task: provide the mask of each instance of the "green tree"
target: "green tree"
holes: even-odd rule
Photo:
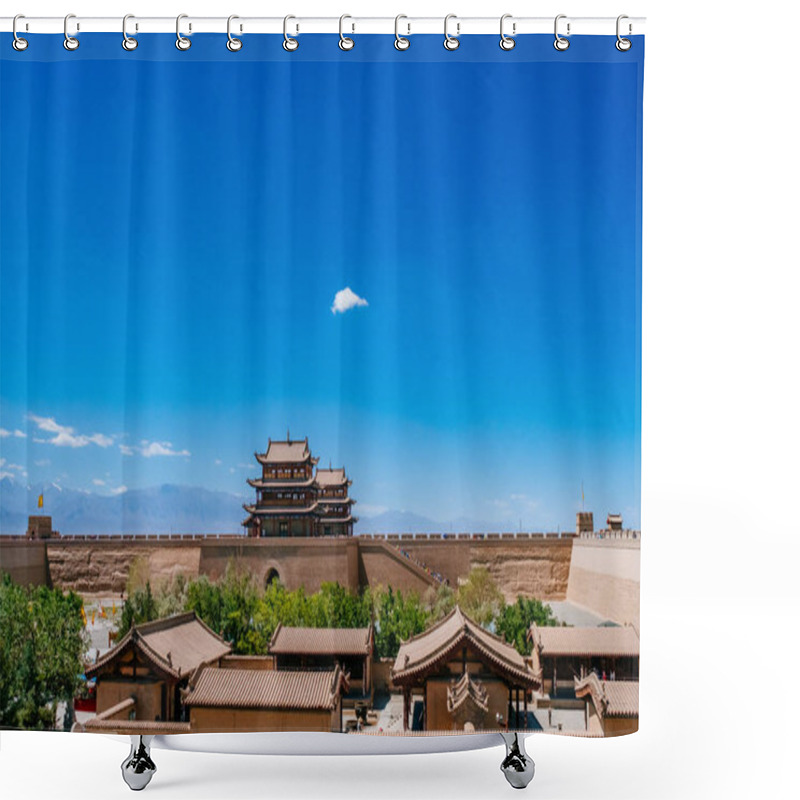
[[[435,622],[445,617],[452,611],[456,604],[457,599],[456,592],[447,584],[442,583],[435,588],[431,587],[426,591],[425,598],[425,602],[430,612],[431,622]]]
[[[32,729],[51,729],[55,727],[56,707],[59,701],[70,703],[80,684],[79,676],[83,671],[83,657],[88,645],[82,614],[82,599],[76,594],[46,587],[24,588],[13,583],[5,574],[0,580],[0,725]]]
[[[390,587],[386,589],[380,589],[374,595],[375,633],[375,652],[378,657],[396,657],[402,641],[425,630],[430,619],[430,613],[416,592],[409,592],[405,597],[401,591],[395,591]]]
[[[558,626],[559,622],[554,615],[551,607],[537,599],[518,596],[514,604],[504,606],[496,621],[496,632],[516,648],[521,655],[529,655],[531,651],[531,644],[528,635],[531,626],[534,622],[539,626]]]
[[[488,628],[492,625],[504,604],[504,598],[486,567],[475,567],[470,572],[466,581],[457,590],[457,601],[463,612],[481,626]]]
[[[136,589],[125,599],[117,629],[117,633],[119,638],[125,635],[134,623],[141,624],[157,619],[159,615],[156,601],[153,595],[149,581],[143,586]]]

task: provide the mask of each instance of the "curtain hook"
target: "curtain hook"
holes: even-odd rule
[[[227,26],[227,35],[228,39],[226,46],[229,51],[234,52],[241,50],[243,43],[241,39],[231,35],[231,22],[235,19],[239,19],[238,15],[232,15],[228,17]]]
[[[176,19],[176,48],[182,51],[188,50],[191,46],[191,40],[188,38],[181,35],[180,28],[180,23],[182,19],[188,18],[188,14],[179,14]]]
[[[570,40],[559,35],[559,20],[563,19],[567,19],[567,15],[560,14],[555,17],[554,28],[554,33],[555,37],[554,44],[555,49],[562,52],[568,49],[570,45]],[[567,34],[569,37],[570,31],[570,24],[568,21],[567,26]]]
[[[136,18],[132,14],[128,14],[123,17],[122,26],[122,35],[123,33],[122,47],[127,51],[134,51],[138,46],[138,39],[127,36],[127,20]]]
[[[504,24],[506,19],[510,19],[514,16],[510,14],[504,14],[500,20],[500,40],[499,45],[502,50],[509,51],[515,48],[516,42],[514,38],[510,36],[506,36],[504,32]],[[515,22],[512,28],[512,32],[515,33]]]
[[[77,38],[70,36],[68,30],[68,24],[70,19],[76,19],[76,14],[66,14],[64,21],[64,40],[63,44],[64,48],[70,51],[76,50],[79,46],[79,42]]]
[[[345,14],[340,17],[339,24],[339,46],[344,52],[353,49],[355,43],[353,39],[349,37],[345,37],[343,33],[343,23],[345,19],[352,19],[351,15]],[[352,27],[354,31],[354,23]]]
[[[20,19],[25,19],[24,15],[19,14],[13,17],[12,28],[13,38],[12,45],[15,50],[20,52],[26,50],[29,44],[27,39],[19,37],[17,33],[17,21]]]
[[[621,15],[617,18],[616,27],[616,32],[617,40],[615,44],[616,47],[619,51],[624,52],[628,50],[632,47],[632,42],[628,39],[621,36],[620,31],[620,24],[623,19],[629,19],[628,15]],[[631,31],[632,27],[629,23],[629,35]]]
[[[460,24],[457,23],[457,31],[456,36],[451,36],[448,31],[448,24],[450,19],[457,19],[457,14],[449,14],[445,17],[444,24],[444,35],[445,33],[444,46],[446,50],[453,51],[457,50],[460,45],[460,41],[457,37],[459,32]]]
[[[399,23],[400,19],[407,19],[406,15],[402,14],[395,17],[395,39],[394,46],[399,51],[407,50],[410,46],[410,39],[399,35]],[[408,31],[408,35],[410,35],[410,24],[407,23]]]
[[[286,51],[290,52],[295,51],[299,46],[298,38],[289,37],[287,28],[289,19],[296,19],[293,15],[288,15],[284,18],[283,31],[284,38],[283,47]]]

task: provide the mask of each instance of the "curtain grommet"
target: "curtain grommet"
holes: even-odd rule
[[[191,46],[191,40],[188,38],[183,36],[180,31],[180,25],[181,19],[188,18],[188,14],[179,14],[176,20],[176,48],[181,51],[187,51]]]
[[[24,15],[19,14],[14,16],[12,24],[12,33],[13,37],[12,42],[12,46],[16,51],[21,52],[25,51],[28,48],[29,44],[28,40],[19,36],[17,32],[17,23],[19,19],[25,19]]]
[[[228,17],[227,26],[227,38],[226,47],[231,52],[237,52],[241,50],[243,46],[243,40],[233,36],[231,32],[231,22],[235,19],[239,19],[238,15],[232,15]]]
[[[123,37],[121,45],[125,50],[130,52],[134,50],[138,47],[138,39],[128,36],[127,31],[127,20],[135,18],[133,14],[128,14],[123,17],[122,26],[122,31]]]
[[[449,51],[454,51],[458,49],[460,45],[460,42],[458,38],[460,27],[460,23],[457,23],[455,36],[450,36],[448,29],[448,24],[450,19],[457,19],[457,15],[453,14],[449,14],[445,17],[444,24],[444,34],[445,36],[443,46]]]
[[[288,35],[288,22],[292,19],[297,19],[292,15],[288,15],[284,18],[283,31],[284,40],[282,44],[285,51],[289,52],[293,52],[297,50],[299,46],[299,40]]]
[[[555,17],[554,26],[554,33],[555,37],[554,42],[554,47],[558,52],[563,52],[570,48],[570,43],[569,39],[564,37],[559,34],[559,20],[568,18],[565,14],[560,14]],[[571,24],[567,21],[567,36],[570,35]]]
[[[351,15],[345,14],[340,17],[339,24],[339,40],[338,45],[341,50],[346,52],[352,50],[355,45],[354,39],[350,37],[345,36],[343,32],[343,24],[345,19],[352,19]],[[352,25],[354,31],[354,24],[353,26]]]
[[[406,15],[400,14],[395,19],[395,38],[394,45],[395,49],[401,52],[407,50],[410,46],[410,39],[406,38],[410,35],[410,24],[407,23],[408,32],[406,37],[404,37],[399,35],[399,21],[402,19],[407,19]]]
[[[512,37],[516,32],[516,27],[515,23],[512,23],[512,36],[507,36],[504,31],[504,24],[506,19],[511,19],[513,15],[509,14],[503,14],[500,20],[500,36],[499,45],[502,50],[506,51],[510,51],[514,49],[516,45],[516,40]]]
[[[628,15],[621,15],[617,18],[616,25],[616,34],[617,40],[615,44],[616,49],[621,52],[626,52],[630,50],[632,46],[631,40],[622,36],[620,32],[620,24],[623,19],[629,19]],[[629,23],[629,36],[631,31],[631,26]]]
[[[64,38],[63,47],[69,51],[74,51],[79,47],[80,43],[77,38],[69,35],[68,28],[69,20],[77,18],[75,14],[66,14],[64,21]],[[79,31],[79,25],[77,29]]]

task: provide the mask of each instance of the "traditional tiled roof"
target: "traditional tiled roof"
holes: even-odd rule
[[[478,652],[483,658],[507,678],[532,688],[538,688],[539,682],[527,666],[525,661],[515,648],[499,637],[486,630],[466,616],[457,605],[449,615],[424,632],[401,644],[392,672],[395,683],[410,682],[421,676],[456,651],[466,645]]]
[[[372,649],[372,628],[322,628],[288,627],[279,624],[272,637],[269,648],[270,654],[337,655],[368,656]]]
[[[599,715],[606,717],[639,717],[639,681],[602,681],[592,672],[586,677],[582,679],[575,678],[575,695],[579,698],[590,695]]]
[[[307,438],[303,440],[269,441],[266,453],[262,454],[256,454],[256,458],[260,463],[265,464],[303,463],[311,457]],[[311,459],[313,464],[319,459]]]
[[[253,488],[283,490],[297,488],[308,488],[315,484],[315,478],[313,475],[308,478],[285,479],[275,478],[262,479],[264,478],[247,479],[247,483]]]
[[[618,627],[614,626],[588,627],[541,627],[534,624],[529,631],[529,635],[540,657],[571,656],[592,656],[637,657],[639,653],[639,637],[635,629],[630,626]]]
[[[318,468],[316,474],[316,482],[320,487],[339,486],[349,482],[346,476],[344,468],[332,468],[328,469]]]
[[[133,626],[117,645],[84,671],[90,677],[95,674],[104,666],[115,659],[130,647],[134,647],[162,671],[176,679],[186,676],[202,664],[216,660],[231,651],[231,647],[199,619],[193,611],[183,614]]]
[[[250,514],[256,516],[278,516],[307,515],[316,512],[318,503],[315,500],[311,505],[305,506],[290,506],[284,507],[260,506],[244,504],[242,508]]]
[[[448,712],[452,713],[456,711],[466,703],[470,703],[484,712],[488,711],[488,693],[481,683],[473,679],[470,673],[465,672],[460,679],[448,688],[447,697],[447,704]]]
[[[297,670],[257,670],[205,667],[192,678],[193,687],[184,694],[184,704],[188,707],[239,708],[258,709],[309,709],[332,710],[336,705],[337,697],[346,685],[345,675],[339,667],[334,670],[313,671]]]
[[[340,517],[333,515],[321,515],[317,517],[317,521],[322,524],[329,523],[341,523],[356,522],[359,518],[348,515],[344,517]]]

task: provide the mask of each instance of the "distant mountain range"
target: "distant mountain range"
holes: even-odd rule
[[[168,484],[144,489],[134,489],[114,495],[65,488],[53,483],[28,486],[6,476],[0,482],[0,534],[25,534],[28,515],[45,514],[53,518],[53,527],[64,534],[181,533],[244,533],[240,525],[245,516],[241,506],[246,498],[235,494],[201,488]],[[484,532],[515,529],[508,525],[502,526],[479,520],[460,518],[445,522],[436,521],[407,511],[389,510],[371,517],[359,515],[357,505],[354,510],[359,517],[355,533]],[[39,494],[44,494],[44,507],[40,510],[36,507]]]
[[[29,487],[5,477],[0,483],[0,533],[9,534],[26,533],[28,516],[39,513],[52,516],[54,528],[63,534],[126,533],[211,533],[244,532],[239,526],[245,515],[241,507],[244,498],[230,493],[169,484],[112,495],[63,488],[54,483]],[[38,511],[36,502],[40,494],[44,494],[44,508]]]

